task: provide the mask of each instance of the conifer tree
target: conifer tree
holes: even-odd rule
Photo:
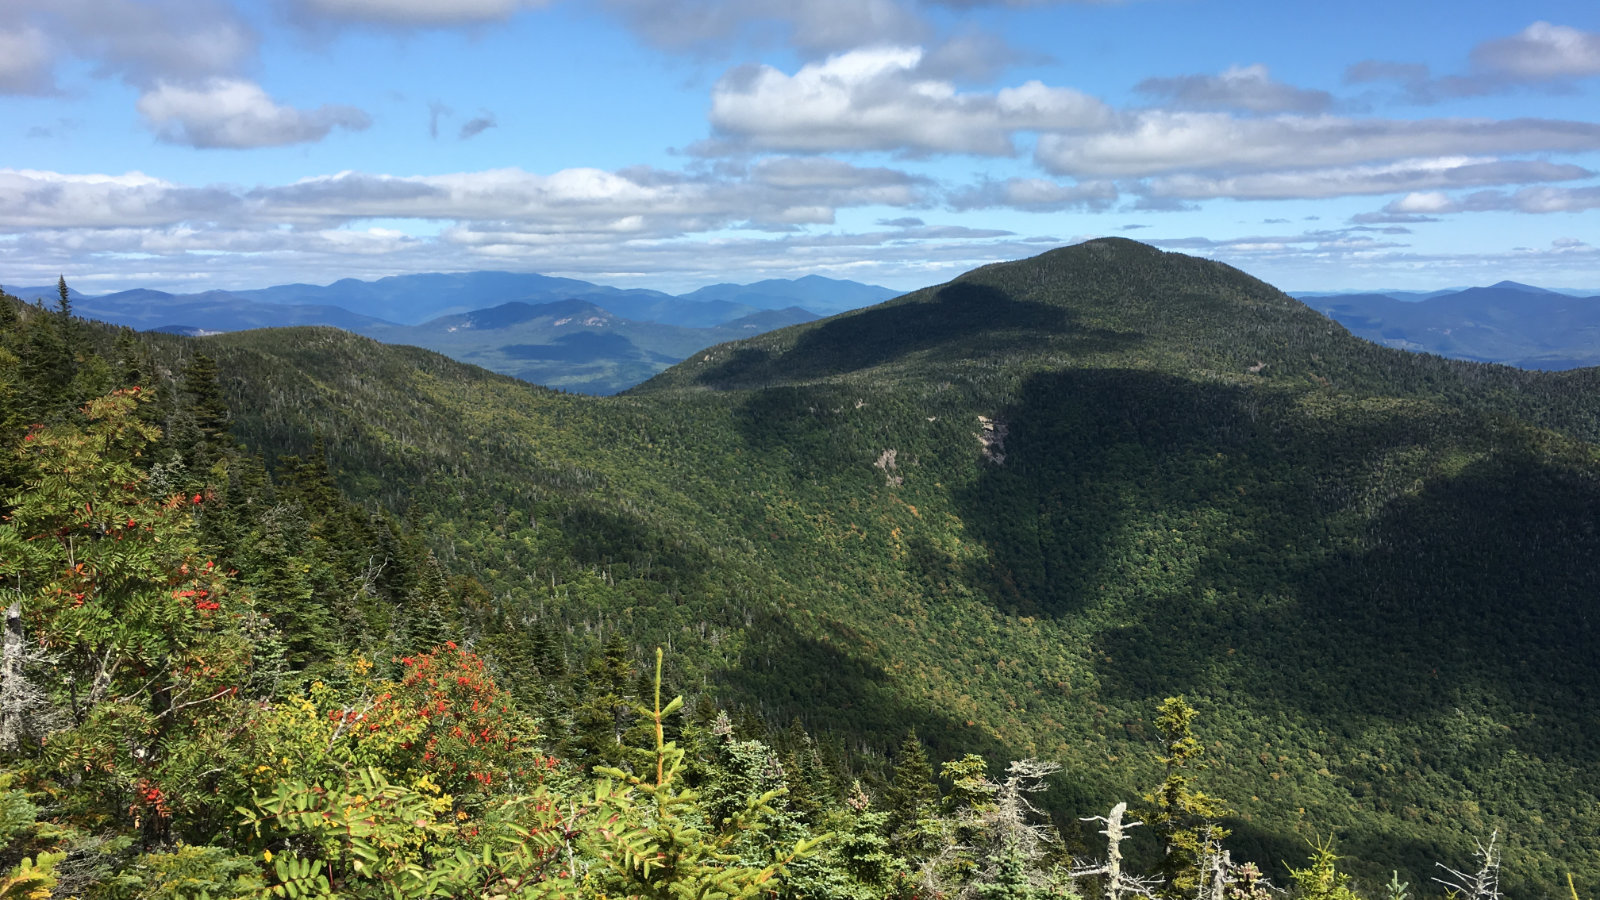
[[[933,770],[921,742],[913,729],[903,741],[898,752],[891,782],[884,796],[887,815],[885,825],[893,846],[901,853],[918,853],[925,849],[919,830],[921,820],[931,815],[938,800],[938,791],[933,779]]]
[[[975,883],[973,893],[980,900],[1036,900],[1043,892],[1033,885],[1030,878],[1029,861],[1020,847],[1014,842],[1002,846],[996,873],[993,878]]]
[[[590,662],[583,679],[583,691],[574,714],[574,739],[580,749],[592,759],[615,767],[627,762],[624,739],[634,718],[632,689],[635,677],[626,639],[617,631],[604,644],[601,654]]]
[[[1160,871],[1164,881],[1161,891],[1164,897],[1183,897],[1192,895],[1198,882],[1202,857],[1228,836],[1228,831],[1215,822],[1227,812],[1221,800],[1192,789],[1191,767],[1203,751],[1203,746],[1193,733],[1193,723],[1197,713],[1182,697],[1169,697],[1159,706],[1156,722],[1163,749],[1161,759],[1167,775],[1155,792],[1144,798],[1152,807],[1148,820],[1165,847]]]
[[[832,795],[831,785],[827,784],[827,774],[820,764],[814,743],[797,716],[791,721],[786,738],[787,747],[783,756],[784,781],[787,788],[786,804],[789,810],[802,821],[814,825],[820,824],[822,815]]]
[[[229,409],[223,396],[216,361],[203,354],[196,354],[182,370],[181,381],[182,410],[184,422],[192,432],[187,437],[189,445],[180,447],[191,475],[203,482],[210,468],[229,454],[234,445],[229,429]]]
[[[142,349],[130,328],[119,328],[114,342],[113,349],[115,364],[115,374],[121,387],[146,386],[149,370],[149,359]]]
[[[79,344],[76,325],[72,311],[69,289],[63,276],[58,276],[58,301],[55,318],[55,325],[63,345],[66,349],[68,364],[75,364]]]
[[[296,671],[312,670],[341,654],[341,626],[334,614],[331,578],[314,542],[308,540],[305,523],[296,506],[286,504],[267,511],[250,531],[237,556],[244,568],[244,582],[251,587],[259,608],[282,633],[289,667]]]
[[[443,572],[434,554],[429,552],[421,565],[416,586],[407,604],[411,612],[409,632],[410,647],[414,652],[426,653],[454,638],[454,631],[447,620],[445,611],[451,604],[451,599]]]
[[[1338,870],[1337,863],[1340,858],[1334,852],[1332,839],[1311,844],[1313,851],[1308,866],[1298,869],[1290,867],[1290,878],[1294,886],[1294,893],[1298,900],[1362,900],[1349,886],[1350,876]]]
[[[26,336],[20,349],[24,387],[24,407],[31,422],[53,423],[75,418],[70,389],[76,373],[70,348],[65,339],[58,319],[51,317],[41,308],[36,307],[25,321]]]

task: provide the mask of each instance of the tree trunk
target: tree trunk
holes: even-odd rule
[[[21,598],[18,594],[5,613],[3,641],[0,645],[0,753],[10,754],[17,750],[20,739],[21,719],[25,697],[22,668],[24,645],[21,616]]]

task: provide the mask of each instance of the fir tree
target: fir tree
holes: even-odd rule
[[[205,354],[196,354],[184,368],[181,375],[182,411],[189,445],[181,447],[190,474],[204,481],[211,467],[226,457],[234,447],[229,428],[229,409],[222,394],[217,363]]]
[[[1300,869],[1290,867],[1290,878],[1294,886],[1294,893],[1298,900],[1362,900],[1349,886],[1350,876],[1338,870],[1337,863],[1340,858],[1334,852],[1332,839],[1312,844],[1313,852],[1308,866]]]
[[[238,557],[245,570],[244,580],[251,588],[258,607],[282,633],[289,667],[296,671],[312,670],[341,654],[340,627],[333,613],[330,578],[314,544],[307,540],[306,526],[296,507],[282,504],[267,511],[251,531]]]
[[[426,653],[454,639],[454,630],[447,620],[445,610],[451,606],[451,599],[443,572],[435,556],[429,552],[420,568],[416,587],[408,602],[411,613],[409,632],[410,650],[419,653]]]
[[[1202,857],[1216,849],[1216,845],[1230,833],[1215,822],[1227,812],[1221,801],[1192,788],[1191,767],[1203,751],[1203,746],[1193,733],[1193,723],[1197,713],[1182,697],[1166,698],[1158,709],[1156,724],[1162,742],[1163,754],[1160,758],[1167,775],[1155,792],[1144,799],[1152,806],[1149,822],[1164,845],[1165,851],[1160,871],[1164,881],[1161,895],[1174,898],[1192,895],[1198,882]]]
[[[1002,848],[994,877],[975,883],[973,893],[980,900],[1036,900],[1043,893],[1031,883],[1027,856],[1016,843],[1012,842]]]
[[[786,805],[800,820],[812,825],[818,825],[833,793],[826,772],[820,764],[814,743],[797,716],[790,724],[785,741],[787,745],[783,758],[784,779],[787,790]]]
[[[934,812],[938,797],[938,791],[933,779],[933,770],[922,744],[913,729],[904,739],[897,755],[891,783],[884,795],[887,816],[885,825],[893,846],[901,853],[915,853],[925,850],[919,827],[920,822]]]
[[[23,405],[31,421],[47,423],[60,422],[76,418],[70,391],[76,372],[70,346],[64,338],[59,322],[41,309],[36,308],[25,321],[26,337],[21,347],[21,357],[25,401]]]
[[[601,654],[592,660],[584,674],[582,694],[574,714],[574,740],[580,750],[592,759],[614,767],[628,761],[623,740],[634,718],[632,709],[634,672],[625,638],[620,633],[614,632],[604,645]]]

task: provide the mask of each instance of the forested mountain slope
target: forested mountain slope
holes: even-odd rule
[[[1595,611],[1600,574],[1596,372],[1528,373],[1378,348],[1231,267],[1107,239],[983,269],[882,305],[711,349],[619,398],[566,397],[413,351],[326,330],[249,332],[200,342],[220,363],[239,438],[266,451],[304,453],[320,435],[350,495],[406,511],[425,528],[440,559],[488,585],[500,618],[563,621],[577,646],[621,630],[638,644],[667,643],[686,681],[780,723],[794,718],[870,753],[883,753],[913,725],[940,757],[1036,755],[1065,763],[1052,807],[1079,816],[1157,779],[1148,714],[1162,697],[1183,692],[1200,708],[1210,767],[1200,778],[1236,810],[1236,855],[1270,864],[1304,857],[1304,840],[1330,832],[1372,886],[1394,869],[1420,884],[1434,860],[1465,858],[1473,838],[1503,829],[1508,884],[1517,894],[1552,893],[1570,870],[1592,891],[1600,822]]]
[[[1413,301],[1382,295],[1335,295],[1306,298],[1308,303],[1349,327],[1354,333],[1379,343],[1469,360],[1501,362],[1525,368],[1557,370],[1600,365],[1600,297],[1577,297],[1507,281],[1496,285],[1448,292]]]
[[[592,394],[612,394],[631,387],[710,344],[736,339],[786,325],[814,320],[819,317],[799,308],[755,312],[702,327],[633,321],[580,298],[536,304],[512,302],[463,314],[441,317],[413,327],[371,322],[346,329],[389,343],[425,347],[463,361],[547,387]]]

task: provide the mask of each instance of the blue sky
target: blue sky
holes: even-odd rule
[[[983,264],[1105,234],[1224,260],[1287,289],[1430,288],[1514,279],[1553,287],[1600,288],[1600,7],[1589,0],[1291,3],[1248,0],[587,0],[6,0],[0,21],[0,284],[48,284],[59,272],[89,294],[137,286],[195,291],[431,271],[507,269],[666,289],[816,273],[911,289]]]

